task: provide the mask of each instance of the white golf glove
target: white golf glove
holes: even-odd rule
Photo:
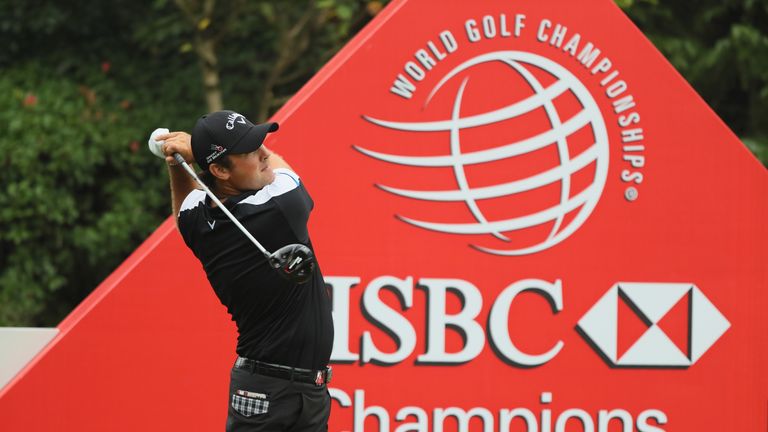
[[[162,148],[165,142],[164,140],[158,141],[155,138],[158,136],[169,133],[169,129],[165,128],[156,128],[152,133],[149,138],[148,143],[149,150],[155,155],[163,160],[167,156],[163,153]]]

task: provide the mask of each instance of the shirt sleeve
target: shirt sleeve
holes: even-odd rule
[[[304,187],[298,175],[289,169],[279,168],[274,170],[275,176],[273,182],[240,202],[240,204],[253,205],[263,205],[269,202],[274,203],[287,221],[297,238],[304,243],[308,242],[307,224],[313,205],[311,198]]]
[[[297,238],[304,243],[310,242],[307,227],[310,214],[314,206],[313,202],[303,183],[299,181],[298,176],[291,171],[281,169],[276,171],[276,177],[281,176],[285,178],[281,180],[286,182],[290,179],[296,180],[296,187],[289,193],[281,195],[276,198],[276,202],[284,217],[288,222]]]
[[[194,250],[193,241],[194,233],[197,225],[198,211],[200,205],[204,203],[206,195],[204,191],[195,189],[189,193],[182,203],[177,221],[179,230],[187,246]]]
[[[301,184],[298,175],[292,171],[282,168],[274,169],[275,177],[272,183],[266,186],[255,193],[241,200],[239,204],[258,205],[262,205],[275,198],[290,192],[298,188]]]

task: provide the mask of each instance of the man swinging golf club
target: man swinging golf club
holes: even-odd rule
[[[226,431],[326,431],[330,409],[330,400],[326,386],[330,379],[328,363],[332,349],[333,331],[330,300],[312,248],[307,225],[313,202],[299,177],[281,157],[262,145],[267,135],[278,130],[278,123],[254,124],[234,111],[219,111],[200,117],[190,134],[157,129],[149,139],[150,151],[167,160],[170,175],[172,204],[178,228],[186,244],[200,261],[217,296],[227,308],[238,328],[237,359],[231,371]],[[199,179],[187,164],[196,161],[202,172]]]

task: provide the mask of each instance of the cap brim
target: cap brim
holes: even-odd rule
[[[279,124],[275,122],[266,123],[254,125],[240,140],[235,146],[228,151],[229,154],[239,154],[248,153],[256,150],[261,147],[268,133],[274,132],[279,129]]]

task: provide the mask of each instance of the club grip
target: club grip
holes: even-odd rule
[[[182,165],[186,163],[186,162],[182,156],[178,153],[173,153],[173,156],[179,165]]]

